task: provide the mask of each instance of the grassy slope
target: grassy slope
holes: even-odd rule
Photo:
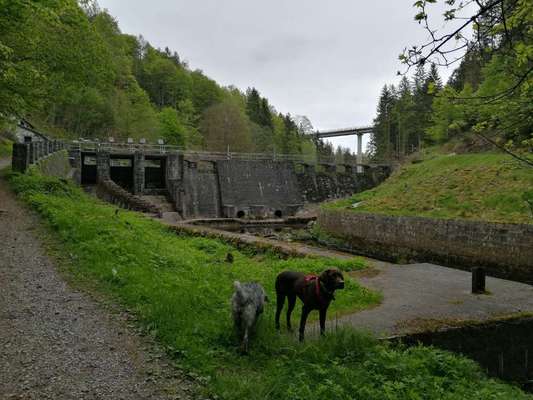
[[[384,183],[376,188],[356,195],[351,198],[328,204],[324,207],[347,208],[356,212],[367,212],[394,215],[411,215],[441,218],[453,218],[518,223],[533,223],[532,212],[523,197],[526,192],[533,190],[533,169],[517,162],[509,156],[501,154],[481,153],[479,154],[445,155],[441,154],[433,155],[419,163],[405,165]],[[358,208],[352,208],[352,203],[363,202]]]
[[[156,222],[148,220],[134,213],[120,212],[116,217],[113,207],[101,204],[75,188],[57,180],[29,175],[11,175],[12,187],[44,218],[58,241],[59,250],[69,258],[69,273],[77,280],[94,285],[103,293],[111,296],[134,313],[144,328],[164,344],[177,363],[203,377],[206,391],[227,399],[349,399],[525,399],[529,397],[516,388],[487,379],[476,365],[467,359],[444,352],[422,347],[407,349],[384,346],[365,336],[351,331],[332,332],[324,340],[310,339],[303,345],[298,344],[291,335],[277,334],[273,329],[273,305],[269,306],[263,316],[249,356],[238,356],[229,314],[229,301],[232,280],[257,280],[264,284],[273,299],[273,279],[278,271],[288,268],[309,271],[319,271],[327,265],[335,265],[343,269],[361,268],[360,260],[346,261],[299,259],[281,260],[272,254],[256,255],[240,251],[216,240],[175,235]],[[330,315],[339,310],[364,307],[379,300],[379,295],[361,289],[356,282],[350,281],[347,290],[339,294]],[[223,262],[227,251],[234,253],[235,261],[231,266]]]

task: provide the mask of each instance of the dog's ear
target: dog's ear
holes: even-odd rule
[[[328,275],[333,276],[342,276],[342,274],[340,270],[335,268],[331,268],[333,269],[328,269]]]
[[[328,269],[324,271],[323,271],[321,275],[321,277],[328,278],[334,275],[336,271],[335,269]]]

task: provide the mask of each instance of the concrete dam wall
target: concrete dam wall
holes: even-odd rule
[[[71,151],[71,161],[77,172],[76,176],[80,184],[95,184],[99,181],[110,180],[135,195],[164,194],[169,198],[183,218],[262,218],[283,217],[293,215],[307,203],[314,203],[349,195],[378,185],[391,173],[388,166],[363,166],[358,173],[354,166],[347,165],[339,166],[327,164],[310,165],[300,161],[276,160],[272,158],[248,159],[213,156],[208,153],[197,153],[191,154],[174,152],[165,154],[135,151],[122,153],[99,151],[94,152],[80,151]]]

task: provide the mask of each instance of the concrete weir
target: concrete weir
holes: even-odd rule
[[[79,183],[88,184],[110,180],[135,195],[166,195],[183,219],[202,218],[251,218],[255,219],[276,218],[294,215],[304,204],[323,201],[348,195],[371,188],[382,182],[391,173],[388,165],[339,165],[324,162],[312,163],[299,156],[260,154],[185,152],[171,149],[164,146],[150,146],[83,143],[70,149],[70,156]]]

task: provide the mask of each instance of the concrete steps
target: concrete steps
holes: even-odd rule
[[[181,216],[178,212],[162,212],[160,217],[162,221],[169,224],[173,224],[179,222],[183,220]]]
[[[166,196],[162,195],[144,195],[140,197],[146,201],[155,206],[159,209],[161,213],[171,212],[175,212],[176,211],[174,205],[170,202],[169,201]]]

